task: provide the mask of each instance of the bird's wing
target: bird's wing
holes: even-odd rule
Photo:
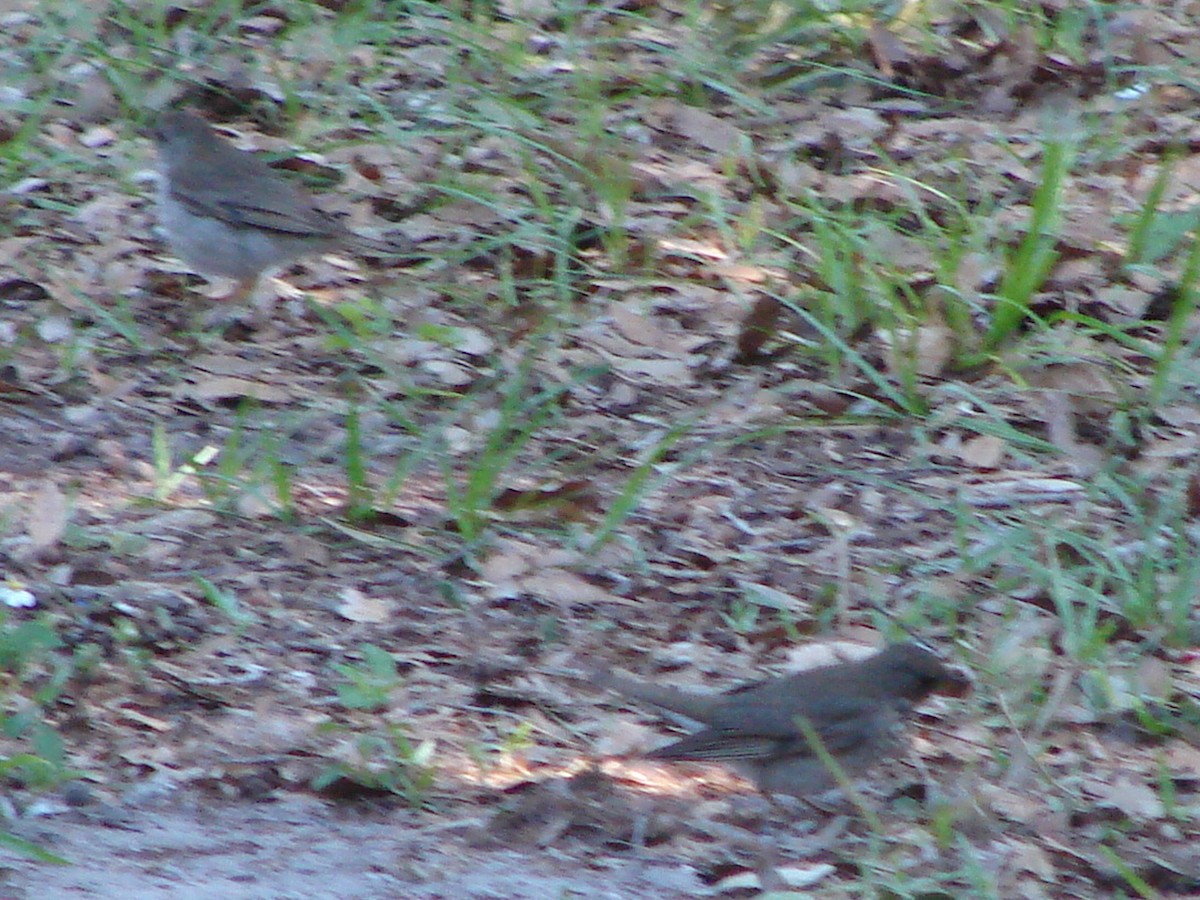
[[[222,204],[226,218],[231,218],[243,226],[301,238],[330,239],[338,237],[343,231],[338,222],[313,208],[275,207],[263,203],[259,197],[253,204],[231,201]]]
[[[311,198],[297,185],[292,183],[257,157],[237,151],[224,152],[227,148],[212,148],[202,159],[203,165],[189,167],[177,166],[170,171],[170,196],[192,213],[217,219],[235,227],[247,227],[300,237],[338,237],[342,232],[340,224],[314,205]],[[214,168],[229,177],[218,179],[212,176]]]
[[[860,750],[864,745],[874,747],[881,752],[896,738],[901,720],[900,709],[897,705],[876,703],[865,704],[855,715],[823,719],[819,724],[814,720],[810,720],[823,747],[831,754],[840,758]],[[782,756],[815,754],[807,735],[800,729],[790,738],[778,744],[778,753]]]
[[[764,694],[754,703],[724,703],[708,720],[713,729],[729,732],[735,731],[781,742],[790,748],[806,743],[798,720],[806,720],[816,731],[830,752],[841,752],[851,748],[859,741],[864,730],[889,727],[884,723],[896,720],[896,706],[872,697],[848,697],[843,693],[832,691],[822,696],[797,696],[786,694]]]
[[[777,738],[748,735],[741,732],[709,728],[698,732],[647,754],[647,758],[674,760],[724,761],[765,759],[776,756],[780,742]]]
[[[274,190],[244,195],[211,195],[207,201],[209,205],[218,208],[220,218],[237,226],[248,227],[301,238],[332,238],[341,234],[341,228],[336,221],[310,204],[302,196],[292,202],[287,198],[291,191]],[[280,185],[279,188],[290,188],[290,185]]]
[[[744,709],[734,724],[706,728],[649,754],[650,758],[701,760],[768,760],[789,757],[807,757],[816,755],[795,714],[784,721],[762,716],[763,710]],[[895,706],[873,702],[854,703],[843,701],[824,709],[809,710],[813,717],[807,719],[826,750],[837,758],[852,753],[869,744],[882,750],[890,744],[900,714]]]

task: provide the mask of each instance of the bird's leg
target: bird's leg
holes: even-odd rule
[[[259,282],[258,275],[251,278],[241,279],[236,282],[233,291],[221,302],[235,304],[243,304],[250,300],[254,294]]]

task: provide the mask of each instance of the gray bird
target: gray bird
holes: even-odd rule
[[[967,679],[942,664],[933,654],[913,643],[899,643],[863,660],[835,664],[783,677],[748,683],[721,694],[704,695],[649,683],[608,672],[593,672],[593,681],[600,686],[674,712],[705,726],[699,731],[648,754],[648,758],[731,763],[765,792],[807,797],[835,787],[836,778],[808,741],[799,722],[807,721],[826,750],[849,776],[858,774],[899,750],[901,725],[914,706],[934,691],[962,693]]]
[[[158,148],[161,177],[158,199],[159,220],[174,253],[201,274],[228,277],[239,282],[233,296],[243,299],[250,294],[262,272],[290,263],[303,256],[340,247],[385,253],[395,249],[352,233],[334,217],[319,208],[306,190],[280,175],[260,157],[237,148],[216,134],[204,119],[190,110],[168,110],[159,115],[152,130]]]

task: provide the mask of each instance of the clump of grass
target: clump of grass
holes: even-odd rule
[[[313,780],[315,790],[326,790],[339,781],[345,781],[363,790],[384,792],[399,795],[413,809],[426,807],[436,776],[434,757],[437,745],[433,740],[413,741],[404,725],[387,723],[381,727],[354,737],[355,760],[338,760],[328,766]],[[389,707],[391,695],[402,683],[394,657],[380,647],[368,644],[361,647],[362,663],[335,664],[333,669],[341,678],[336,688],[340,702],[346,709],[380,712]],[[331,722],[321,727],[326,732],[350,732],[349,725]]]
[[[49,709],[59,697],[73,670],[71,661],[55,654],[63,644],[46,616],[20,621],[12,618],[6,609],[0,605],[0,712],[0,738],[4,739],[0,755],[0,774],[8,784],[28,790],[41,791],[57,786],[75,775],[67,767],[65,747],[61,738],[49,722]],[[0,845],[31,858],[60,863],[64,860],[16,836],[0,831]]]

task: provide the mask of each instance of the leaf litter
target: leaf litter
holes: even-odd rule
[[[877,607],[899,616],[929,595],[955,610],[982,700],[931,703],[914,730],[920,779],[904,766],[880,780],[897,794],[930,789],[967,846],[935,845],[913,821],[889,820],[898,865],[914,876],[984,859],[997,896],[1115,895],[1130,871],[1163,895],[1194,891],[1200,874],[1184,809],[1196,796],[1194,661],[1096,599],[1054,597],[1024,575],[1025,556],[1063,566],[1075,547],[1004,543],[1016,508],[1128,555],[1139,548],[1127,509],[1085,493],[1085,481],[1115,457],[1165,495],[1173,472],[1194,465],[1195,397],[1178,396],[1132,440],[1120,414],[1154,391],[1151,361],[1121,334],[1183,270],[1177,255],[1152,270],[1121,271],[1129,228],[1174,147],[1194,147],[1195,11],[1166,4],[1087,19],[1071,44],[1046,48],[1033,25],[953,4],[917,3],[927,21],[841,20],[805,44],[760,41],[735,94],[649,96],[625,89],[669,75],[720,33],[737,44],[748,25],[734,9],[696,29],[684,3],[616,3],[588,10],[583,32],[631,42],[574,60],[554,3],[517,4],[491,34],[425,8],[421,27],[350,54],[351,74],[396,115],[396,130],[360,145],[373,131],[306,114],[274,136],[279,82],[330,69],[332,44],[288,42],[286,9],[237,20],[229,59],[193,68],[196,97],[255,146],[290,155],[294,139],[329,152],[288,158],[302,174],[349,171],[333,197],[358,225],[386,217],[436,261],[389,272],[313,259],[287,273],[301,297],[282,300],[266,326],[194,336],[198,282],[163,255],[145,199],[123,174],[151,168],[149,144],[112,117],[90,79],[81,79],[78,118],[56,109],[33,138],[42,150],[85,160],[89,178],[47,167],[9,193],[15,233],[0,245],[7,312],[3,445],[6,573],[56,619],[68,648],[98,647],[99,659],[52,715],[89,787],[86,800],[37,821],[76,859],[106,848],[110,881],[76,866],[57,886],[143,896],[152,847],[131,856],[98,820],[194,842],[186,817],[219,824],[202,854],[223,897],[264,860],[244,843],[264,840],[273,860],[297,853],[363,895],[552,896],[577,884],[604,884],[617,896],[688,896],[754,864],[765,833],[801,862],[843,862],[865,844],[862,828],[822,841],[760,807],[722,770],[650,772],[628,759],[572,771],[625,722],[572,677],[580,659],[723,686],[789,661],[799,641],[878,640]],[[912,361],[926,409],[923,429],[895,417],[896,399],[861,366],[821,362],[822,333],[795,297],[873,287],[936,306],[944,290],[966,300],[975,323],[1031,217],[1047,124],[1088,115],[1109,126],[1114,144],[1075,169],[1063,194],[1055,263],[1033,302],[1039,321],[1061,323],[980,371],[955,368],[962,333],[943,314],[885,330],[816,318],[869,365],[899,382]],[[308,785],[330,759],[353,760],[381,722],[437,745],[430,812],[412,812],[374,791],[352,818],[314,801]],[[526,361],[531,386],[565,390],[487,494],[491,540],[464,548],[453,484],[471,484],[509,377]],[[445,80],[459,43],[476,42],[500,56],[518,36],[530,52],[527,88],[546,94],[538,115],[520,116]],[[373,713],[338,706],[332,665],[357,662],[366,643],[393,653],[401,686]],[[1064,651],[1063,616],[1090,603],[1124,650],[1107,668]],[[607,95],[612,154],[591,144],[580,104],[546,89],[581,64]],[[283,497],[270,477],[227,485],[243,432],[279,445],[271,464],[294,474]],[[358,490],[347,475],[345,425],[354,408],[376,494],[366,521],[344,520]],[[964,208],[990,211],[954,271],[943,271],[944,239],[926,237]],[[872,242],[846,244],[852,283],[836,284],[813,222],[824,215],[830,236],[887,223]],[[571,529],[597,530],[639,472],[649,480],[612,540],[583,554]],[[1160,208],[1194,212],[1194,160],[1182,154]],[[530,185],[578,219],[555,234],[537,228]],[[1165,671],[1121,689],[1129,657],[1149,651]],[[353,849],[348,855],[292,840],[306,821]],[[853,890],[853,870],[814,868],[825,897]],[[628,197],[600,197],[584,171],[625,174]],[[205,480],[190,461],[214,444],[232,468]],[[240,618],[218,610],[197,580],[236,596]],[[1181,67],[1129,101],[1134,74]],[[10,42],[42,24],[35,9],[10,21]],[[499,67],[475,72],[481,87],[510,92]],[[492,109],[485,135],[463,125],[462,112]],[[198,877],[184,867],[164,877],[163,896]],[[174,517],[145,502],[169,485]],[[276,71],[255,72],[254,53],[269,47]],[[131,40],[115,17],[102,26],[116,43]],[[1146,727],[1181,706],[1166,736]],[[1045,3],[1048,20],[1070,15],[1072,4]],[[1104,325],[1080,337],[1081,316]],[[629,865],[631,844],[650,864]]]

